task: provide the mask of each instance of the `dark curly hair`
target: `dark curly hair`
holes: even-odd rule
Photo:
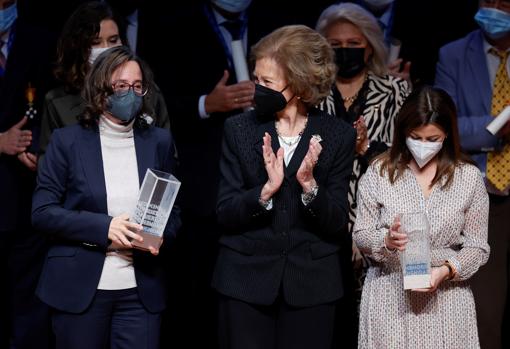
[[[142,81],[143,85],[148,87],[148,92],[143,98],[143,104],[141,109],[136,118],[135,127],[146,128],[148,125],[143,115],[152,113],[152,109],[148,102],[152,93],[152,86],[154,86],[153,73],[145,62],[138,57],[126,46],[120,46],[111,48],[99,55],[94,64],[85,78],[82,94],[85,104],[85,112],[78,116],[78,120],[83,127],[92,127],[96,125],[99,117],[106,109],[106,98],[113,93],[111,82],[113,73],[121,66],[129,61],[133,61],[137,62],[142,73]]]
[[[100,25],[101,21],[109,19],[113,20],[119,28],[119,33],[122,42],[126,42],[122,34],[125,33],[125,20],[115,14],[109,5],[103,2],[95,1],[83,3],[71,15],[65,24],[58,42],[56,67],[54,71],[56,78],[63,82],[66,91],[73,93],[77,93],[82,89],[85,77],[89,69],[88,59],[93,42],[100,32]]]

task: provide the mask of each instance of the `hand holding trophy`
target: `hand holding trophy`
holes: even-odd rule
[[[163,241],[163,234],[181,184],[174,176],[168,173],[151,169],[148,169],[144,178],[139,194],[138,203],[132,216],[134,221],[143,227],[142,231],[137,232],[143,239],[143,241],[134,240],[130,241],[133,247],[148,251],[156,255]]]
[[[400,231],[406,234],[408,241],[406,245],[405,250],[400,253],[400,259],[402,267],[404,285],[404,289],[414,289],[429,288],[431,279],[431,262],[429,236],[430,226],[425,212],[413,212],[399,215],[401,224]]]

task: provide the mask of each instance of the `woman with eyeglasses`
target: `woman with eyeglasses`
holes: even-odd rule
[[[47,152],[39,168],[37,185],[33,198],[32,220],[35,228],[48,235],[51,244],[40,279],[37,293],[41,300],[53,308],[52,319],[57,348],[159,348],[160,315],[165,306],[164,272],[158,249],[151,248],[149,252],[133,249],[131,242],[143,240],[139,233],[142,227],[129,219],[136,205],[140,185],[148,168],[172,173],[174,162],[173,140],[169,131],[148,125],[141,117],[147,109],[147,98],[151,95],[152,76],[146,65],[125,47],[119,46],[101,54],[85,79],[83,95],[86,111],[80,116],[78,124],[55,130]],[[174,207],[165,230],[162,252],[181,225],[178,210]]]
[[[120,33],[124,33],[122,29],[123,21],[115,14],[106,2],[92,1],[83,4],[76,9],[66,22],[58,43],[55,75],[62,85],[48,92],[45,98],[41,123],[40,147],[39,151],[40,155],[44,155],[52,134],[55,129],[76,123],[78,115],[84,111],[84,103],[80,93],[83,87],[85,77],[99,54],[113,47],[122,45],[125,40]],[[146,123],[169,129],[170,123],[165,101],[158,87],[154,83],[151,87],[152,93],[146,98],[148,106],[144,119]]]

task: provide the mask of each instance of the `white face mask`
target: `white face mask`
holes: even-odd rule
[[[406,140],[406,144],[408,148],[413,156],[419,167],[422,168],[442,149],[443,142],[424,142],[419,140],[415,140],[407,136]]]
[[[89,61],[90,65],[94,65],[93,64],[99,55],[109,49],[111,47],[107,47],[105,48],[91,48],[91,49],[88,61]]]

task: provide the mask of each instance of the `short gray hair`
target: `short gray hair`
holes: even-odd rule
[[[337,67],[334,62],[334,52],[325,38],[314,30],[304,25],[288,25],[277,29],[261,39],[251,50],[251,62],[254,67],[256,61],[265,58],[274,59],[284,71],[288,85],[294,93],[301,98],[301,101],[310,107],[318,104],[329,95],[336,76]]]
[[[324,36],[332,25],[342,22],[349,22],[358,28],[365,37],[373,50],[373,55],[367,64],[369,69],[377,75],[387,75],[387,66],[388,52],[384,40],[383,33],[376,18],[369,12],[357,4],[349,3],[339,3],[327,7],[321,14],[316,25],[316,30]]]

